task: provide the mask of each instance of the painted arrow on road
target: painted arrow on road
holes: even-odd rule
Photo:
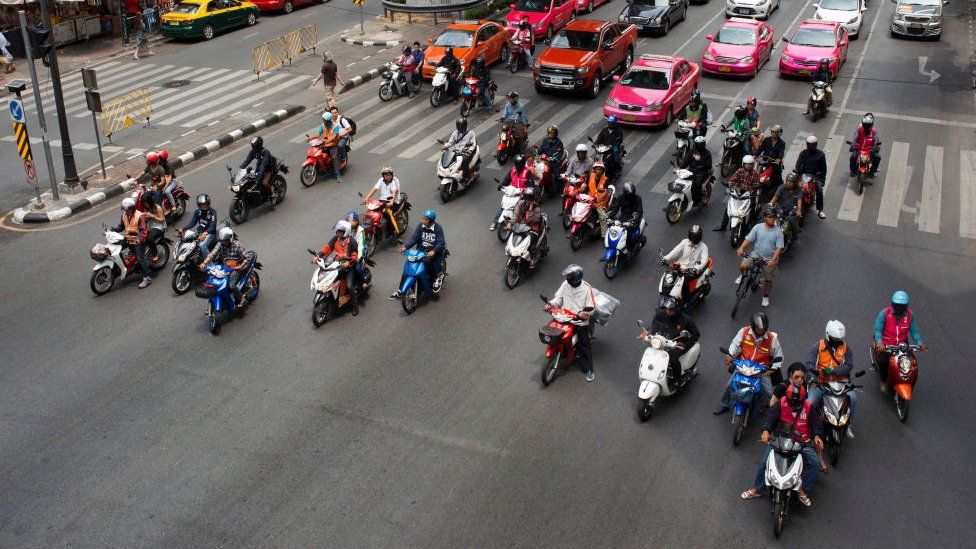
[[[922,76],[926,76],[930,79],[930,83],[934,82],[937,79],[942,75],[934,70],[926,71],[926,64],[927,66],[928,57],[924,56],[919,56],[918,59],[919,68],[919,72]]]

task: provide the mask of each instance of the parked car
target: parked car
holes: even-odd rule
[[[590,13],[597,7],[598,7],[604,3],[610,2],[612,0],[576,0],[576,4],[575,13],[578,15],[584,13]]]
[[[642,126],[669,125],[689,101],[691,94],[697,87],[700,75],[698,65],[680,57],[644,54],[635,62],[622,77],[614,77],[617,82],[612,90],[604,108],[604,116],[615,115],[622,124]]]
[[[202,38],[209,41],[219,32],[255,24],[260,14],[258,7],[253,3],[234,0],[184,0],[177,4],[173,9],[162,16],[161,32],[163,36],[174,38]]]
[[[788,43],[783,49],[780,58],[779,69],[781,76],[799,76],[806,77],[813,73],[822,59],[828,59],[832,77],[836,78],[843,63],[846,59],[848,47],[848,38],[846,30],[840,23],[815,20],[802,21],[791,38],[783,37],[783,41]]]
[[[892,36],[896,35],[941,38],[942,32],[943,6],[949,0],[892,0],[896,5],[891,19],[890,30]]]
[[[533,77],[536,91],[540,93],[551,90],[586,91],[589,96],[594,98],[598,96],[604,80],[616,72],[622,73],[633,62],[637,39],[637,30],[634,26],[594,20],[577,19],[571,22],[554,37],[549,46],[538,57],[533,68]]]
[[[754,17],[765,20],[769,18],[773,11],[779,8],[779,0],[726,0],[726,16],[729,17],[737,16],[742,17]]]
[[[534,36],[537,41],[550,40],[556,32],[574,18],[576,7],[576,0],[519,0],[518,4],[511,4],[509,13],[506,17],[506,27],[510,35],[514,33],[524,17],[528,17],[529,21],[533,28]]]
[[[446,47],[451,46],[456,57],[463,61],[465,70],[479,57],[484,57],[488,65],[509,57],[509,35],[501,25],[491,21],[459,20],[447,26],[437,37],[428,40],[429,45],[426,49],[422,76],[429,79],[433,77],[437,65],[444,55]]]
[[[814,19],[837,22],[844,26],[849,36],[853,39],[857,38],[862,24],[863,19],[862,15],[867,9],[864,0],[822,0],[817,4],[813,4],[816,10]]]
[[[686,18],[689,5],[688,0],[628,0],[627,5],[623,9],[618,18],[619,22],[635,24],[639,30],[664,35],[668,33],[673,24],[682,21]]]
[[[755,76],[761,66],[769,60],[775,38],[773,29],[768,23],[750,19],[732,18],[726,20],[715,35],[705,35],[709,41],[701,60],[701,71],[708,73],[741,76]]]
[[[251,0],[251,2],[259,8],[261,12],[268,12],[272,11],[277,12],[281,12],[287,14],[292,13],[295,7],[298,7],[318,2],[318,0]]]

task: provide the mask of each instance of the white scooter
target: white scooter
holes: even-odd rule
[[[682,269],[679,263],[669,263],[664,260],[664,251],[660,250],[660,262],[664,269],[659,282],[659,291],[660,297],[669,296],[675,298],[682,306],[687,311],[702,301],[710,293],[711,287],[710,278],[714,276],[713,265],[713,259],[709,258],[706,265],[695,268]],[[684,285],[687,277],[695,277],[689,284],[689,295],[684,295]]]
[[[508,241],[511,231],[508,227],[508,222],[514,219],[515,213],[515,209],[522,196],[522,189],[510,185],[501,188],[502,193],[501,204],[501,211],[493,224],[500,242],[504,243]]]
[[[125,246],[125,235],[107,228],[105,232],[106,244],[96,244],[90,251],[90,256],[95,262],[90,280],[90,287],[94,294],[100,296],[108,292],[114,287],[117,280],[122,280],[134,274],[138,268],[136,254],[129,248]],[[170,257],[170,246],[173,242],[168,238],[162,235],[157,241],[147,241],[144,245],[150,270],[154,272],[164,268]]]
[[[680,357],[681,378],[677,381],[677,385],[672,391],[667,382],[667,377],[669,358],[668,350],[675,348],[681,340],[691,335],[683,331],[677,340],[670,340],[659,334],[650,335],[642,320],[638,320],[638,324],[641,329],[641,333],[638,337],[648,343],[649,347],[645,351],[639,367],[639,376],[640,382],[638,397],[641,401],[638,411],[638,417],[643,422],[649,420],[653,414],[658,396],[672,396],[682,389],[698,375],[697,364],[700,354],[700,344],[697,342]]]
[[[676,180],[668,185],[668,190],[671,194],[664,209],[669,224],[675,224],[681,219],[684,213],[690,210],[692,205],[691,192],[693,173],[687,169],[675,168]],[[707,206],[710,198],[714,176],[710,175],[702,186],[701,203],[699,207]]]
[[[750,191],[741,191],[734,188],[727,189],[728,198],[727,207],[727,213],[729,221],[729,229],[730,243],[733,248],[738,248],[744,239],[749,229],[750,222],[752,215],[752,197]]]
[[[463,177],[463,157],[461,148],[456,144],[444,150],[437,165],[437,176],[439,180],[439,194],[443,204],[451,200],[460,189],[465,189],[478,181],[480,165],[480,149],[476,142],[470,162],[469,174],[467,178]],[[438,138],[437,142],[442,145],[446,142]]]
[[[442,104],[448,98],[449,80],[449,72],[447,68],[443,67],[437,67],[431,82],[432,89],[429,101],[432,107],[436,108]],[[463,60],[460,60],[461,66],[461,74],[464,74]]]
[[[520,283],[522,275],[527,271],[534,269],[537,261],[542,259],[548,253],[548,248],[538,247],[534,261],[530,250],[531,244],[534,238],[542,242],[548,227],[548,221],[543,213],[542,233],[535,236],[528,225],[520,223],[515,223],[505,247],[506,259],[505,286],[512,290]]]
[[[794,501],[798,499],[802,478],[803,469],[802,444],[787,436],[775,435],[769,439],[769,444],[772,448],[765,463],[765,469],[764,482],[769,491],[775,538],[779,538],[782,532]]]

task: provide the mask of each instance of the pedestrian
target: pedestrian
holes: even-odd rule
[[[338,74],[338,68],[330,51],[323,53],[323,63],[319,75],[313,80],[312,85],[315,85],[320,79],[324,82],[326,105],[330,109],[336,105],[335,98],[335,88],[337,83],[345,87],[345,83]]]
[[[136,31],[136,44],[137,48],[134,54],[134,59],[139,60],[143,57],[154,55],[150,48],[146,25],[143,15],[138,15],[135,17]]]
[[[3,74],[9,74],[15,70],[12,54],[8,51],[9,42],[1,32],[0,35],[0,65],[2,65],[2,70]],[[0,82],[4,81],[3,77],[0,75]]]

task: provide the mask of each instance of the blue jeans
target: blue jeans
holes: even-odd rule
[[[489,109],[492,105],[492,101],[488,89],[489,83],[483,83],[481,92],[482,94],[480,98],[482,106],[486,109]]]
[[[801,453],[803,461],[803,470],[801,473],[801,488],[809,495],[815,483],[820,464],[820,460],[815,450],[812,445],[807,445],[802,448]],[[759,464],[754,483],[754,487],[758,492],[762,492],[766,489],[765,480],[766,464],[770,453],[772,452],[772,447],[767,445]]]
[[[346,149],[348,145],[349,139],[348,137],[343,137],[339,139],[337,148],[338,150],[338,155],[340,160],[346,160]]]
[[[811,386],[808,392],[808,396],[807,400],[811,403],[811,407],[817,411],[825,391],[818,386]],[[851,413],[848,425],[853,425],[856,413],[857,401],[858,400],[857,391],[853,390],[848,393],[850,399]]]
[[[201,242],[200,247],[200,252],[203,258],[208,255],[215,240],[215,234],[208,234],[206,238]]]

